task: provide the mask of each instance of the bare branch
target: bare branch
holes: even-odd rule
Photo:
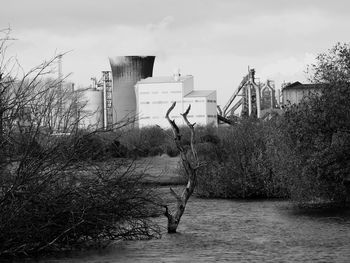
[[[168,110],[166,114],[166,118],[170,124],[172,128],[175,138],[175,139],[180,140],[181,138],[179,129],[175,122],[175,120],[171,120],[169,116],[169,115],[174,108],[175,108],[176,104],[176,102],[173,102],[173,104],[171,106]]]
[[[173,196],[175,197],[178,202],[182,203],[182,200],[180,196],[175,192],[173,188],[170,187],[170,191]]]

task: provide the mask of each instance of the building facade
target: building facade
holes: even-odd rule
[[[326,85],[322,84],[303,84],[299,82],[294,82],[294,83],[287,85],[283,88],[282,89],[282,103],[284,106],[289,105],[298,104],[304,99],[310,96],[319,94],[322,92],[322,88]]]
[[[191,109],[188,118],[190,122],[194,122],[198,125],[206,125],[210,124],[217,125],[216,98],[216,91],[212,90],[205,90],[195,91],[193,88],[194,84],[193,80],[193,76],[187,75],[188,76],[173,75],[175,76],[157,77],[152,77],[140,80],[135,86],[135,90],[137,102],[138,127],[142,127],[154,125],[158,125],[163,128],[169,128],[169,122],[164,118],[167,111],[175,100],[176,105],[172,112],[171,118],[175,120],[178,125],[185,125],[181,115],[187,108],[190,103]]]

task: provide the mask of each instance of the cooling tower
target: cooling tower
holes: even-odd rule
[[[136,105],[135,84],[140,80],[148,77],[152,77],[155,56],[119,56],[117,57],[109,58],[112,71],[113,83],[112,101],[113,113],[113,122],[115,123],[119,121],[134,117],[136,113]]]

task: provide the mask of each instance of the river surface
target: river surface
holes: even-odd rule
[[[101,262],[105,263],[120,262],[350,262],[350,210],[322,213],[297,213],[286,201],[246,201],[214,200],[191,198],[181,221],[177,234],[167,234],[165,228],[166,218],[158,218],[164,227],[164,232],[161,239],[141,241],[127,241],[117,243],[107,250],[82,252],[72,254],[59,258],[42,259],[35,262],[57,262],[62,263],[75,262],[94,263]]]

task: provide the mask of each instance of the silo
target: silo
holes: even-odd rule
[[[102,107],[103,109],[102,100],[102,92],[101,90],[91,89],[87,89],[82,91],[81,103],[82,102],[84,106],[82,114],[84,115],[79,117],[83,119],[81,119],[81,127],[85,128],[89,128],[93,129],[100,128],[103,126],[103,122]]]
[[[115,123],[119,121],[125,120],[128,118],[133,118],[136,114],[136,105],[135,84],[140,80],[148,77],[152,77],[153,72],[153,68],[155,56],[116,56],[118,57],[109,58],[112,71],[113,83],[112,101],[113,113],[113,122]]]

